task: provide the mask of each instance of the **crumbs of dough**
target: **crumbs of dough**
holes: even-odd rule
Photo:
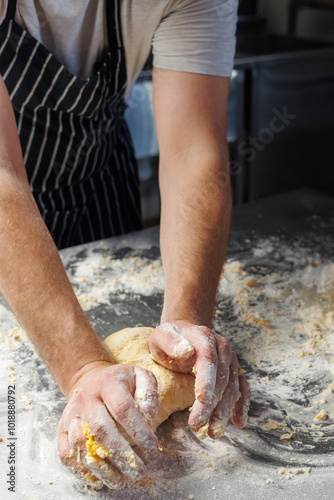
[[[265,429],[270,430],[274,430],[281,429],[285,433],[280,436],[280,440],[289,441],[296,432],[295,428],[290,429],[288,426],[283,423],[276,421],[272,419],[268,419],[268,420],[263,426]]]
[[[281,467],[273,471],[277,474],[283,476],[283,475],[288,479],[290,479],[295,476],[301,474],[310,474],[311,470],[311,468],[310,467],[300,468],[287,468]]]
[[[248,279],[245,283],[245,285],[248,287],[254,287],[255,285],[258,281],[258,280],[254,278],[252,278]]]
[[[316,420],[326,420],[328,419],[328,415],[324,409],[322,409],[315,417]]]
[[[224,436],[224,431],[226,427],[228,421],[227,417],[223,416],[221,410],[216,410],[213,416],[213,422],[210,427],[211,431],[216,439],[220,438]]]
[[[19,347],[25,342],[30,342],[30,340],[26,333],[24,329],[20,327],[9,329],[6,334],[1,333],[0,336],[2,340],[3,338],[4,343],[1,343],[0,350],[4,349],[13,350]]]
[[[279,428],[283,428],[283,424],[272,419],[268,419],[268,420],[263,426],[265,429],[270,430],[276,430]]]
[[[227,272],[233,273],[240,274],[244,273],[244,265],[242,262],[238,261],[232,261],[234,262],[226,263],[225,263],[224,267],[224,271]]]
[[[86,438],[86,445],[87,453],[85,457],[88,466],[92,466],[97,467],[103,472],[104,477],[105,477],[112,481],[119,481],[122,475],[113,467],[111,467],[105,459],[109,456],[109,451],[95,440],[95,434],[91,432],[91,431],[87,422],[83,423],[83,431]]]
[[[128,462],[131,468],[136,469],[138,469],[139,468],[137,463],[135,459],[135,455],[133,451],[126,451],[124,454],[125,456],[128,460]]]
[[[249,324],[258,325],[264,327],[270,327],[271,325],[270,321],[266,320],[254,315],[250,314],[251,315],[247,315],[244,319],[245,322]]]
[[[103,482],[97,478],[89,472],[82,474],[83,478],[87,481],[88,481],[91,488],[96,489],[101,489],[103,486]]]
[[[294,434],[293,432],[288,432],[290,433],[286,433],[280,436],[280,440],[290,441],[292,438]]]
[[[75,453],[73,449],[70,449],[69,454],[68,452],[65,456],[65,458],[69,459],[75,456]]]
[[[198,431],[197,435],[198,439],[203,440],[207,437],[208,434],[209,424],[208,422],[202,426]]]
[[[30,340],[26,333],[24,329],[20,327],[16,327],[18,328],[14,328],[8,331],[8,335],[15,340],[22,342],[29,342]]]
[[[109,451],[104,447],[95,441],[95,434],[92,433],[87,423],[83,423],[83,428],[84,434],[86,438],[86,447],[88,452],[86,458],[94,458],[98,465],[100,464],[100,459],[102,460],[109,456]]]
[[[27,408],[30,410],[32,410],[33,406],[32,408],[31,400],[26,394],[22,394],[19,398],[27,404]]]

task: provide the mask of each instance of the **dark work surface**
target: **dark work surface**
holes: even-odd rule
[[[234,234],[242,233],[250,236],[255,233],[262,236],[273,235],[280,235],[287,238],[301,237],[306,236],[317,241],[319,238],[334,234],[334,198],[319,192],[308,189],[299,189],[261,199],[261,201],[251,203],[236,207],[233,212],[232,233],[232,242]]]
[[[314,400],[328,389],[333,378],[332,350],[319,351],[319,355],[299,358],[286,364],[277,362],[281,347],[287,360],[290,346],[281,344],[280,333],[289,340],[293,352],[304,346],[307,338],[297,331],[286,335],[284,315],[291,315],[292,324],[299,322],[298,312],[320,298],[319,307],[328,308],[328,304],[315,288],[302,283],[304,268],[310,276],[325,264],[329,270],[334,259],[334,199],[304,188],[234,208],[228,252],[228,266],[235,260],[243,264],[246,278],[254,278],[257,282],[248,297],[255,297],[246,304],[250,314],[259,314],[263,318],[273,318],[273,331],[245,322],[235,301],[236,291],[229,295],[227,288],[221,288],[218,295],[214,329],[228,338],[251,382],[252,398],[249,423],[242,432],[229,425],[224,438],[217,443],[210,440],[198,441],[187,427],[188,411],[182,412],[178,420],[170,419],[158,429],[158,437],[163,446],[179,452],[178,458],[166,454],[151,466],[157,489],[127,489],[119,492],[101,491],[99,498],[119,500],[146,500],[153,498],[176,500],[192,498],[206,500],[242,500],[331,499],[333,490],[334,448],[333,415],[320,424],[323,435],[319,440],[311,425]],[[159,227],[63,250],[61,256],[75,291],[85,302],[87,315],[102,339],[123,327],[158,325],[163,299],[163,287],[158,279],[161,271],[159,244]],[[5,363],[15,361],[21,392],[29,394],[34,411],[19,414],[22,487],[34,496],[49,490],[59,498],[77,499],[86,497],[77,483],[60,470],[55,454],[56,424],[66,403],[31,344],[25,343],[12,353],[1,351]],[[265,425],[269,418],[296,430],[291,440],[282,441],[283,428],[267,429]],[[0,302],[2,330],[15,326]],[[305,468],[304,473],[288,478],[285,471],[281,475],[274,472],[281,467],[287,471]],[[238,277],[228,267],[224,276],[231,280]],[[39,481],[43,478],[43,485],[30,483],[29,477],[34,474]],[[39,457],[45,457],[50,461],[50,471]],[[314,365],[309,372],[304,366],[307,360]],[[5,428],[5,411],[0,413]],[[157,284],[152,289],[145,287],[152,282]],[[51,489],[47,482],[50,478],[54,483]],[[131,278],[138,277],[140,287]],[[279,291],[280,296],[269,295]],[[50,477],[51,468],[55,475]]]

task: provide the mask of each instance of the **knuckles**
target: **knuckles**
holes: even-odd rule
[[[115,366],[111,367],[114,368],[112,371],[109,369],[104,370],[98,373],[96,380],[94,380],[94,386],[96,382],[99,384],[101,384],[100,387],[104,387],[103,386],[108,384],[112,381],[116,374],[118,370],[115,370],[115,369],[117,365],[114,367]]]
[[[157,380],[155,376],[151,371],[149,377],[150,378],[151,390],[154,394],[157,393],[158,393],[158,384]]]
[[[227,386],[227,384],[229,377],[229,372],[228,367],[224,360],[221,360],[221,361],[218,366],[217,373],[217,378],[220,383],[224,383],[225,382]]]
[[[93,433],[99,438],[104,437],[106,434],[106,430],[104,426],[100,423],[95,423],[95,425],[90,427]]]
[[[218,348],[221,353],[226,357],[231,357],[231,353],[233,352],[227,339],[216,334],[216,339],[218,344]]]
[[[207,338],[211,340],[214,336],[214,332],[212,330],[205,326],[200,326],[202,327],[199,327],[201,335],[203,336],[203,335]]]
[[[113,407],[113,412],[117,418],[118,417],[121,420],[125,420],[127,417],[132,408],[132,405],[130,401],[124,400],[120,400],[115,403]]]

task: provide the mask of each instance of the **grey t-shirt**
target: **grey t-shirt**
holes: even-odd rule
[[[212,75],[230,76],[233,65],[235,46],[235,31],[238,0],[121,0],[121,17],[122,33],[125,50],[127,73],[127,87],[128,91],[142,69],[152,46],[155,66],[159,68]],[[18,0],[15,20],[47,48],[65,67],[69,72],[82,78],[86,78],[91,75],[95,62],[99,60],[107,43],[107,31],[105,9],[105,0],[71,0],[70,2],[62,0]],[[0,24],[5,16],[8,0],[0,0]]]

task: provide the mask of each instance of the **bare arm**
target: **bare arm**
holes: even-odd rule
[[[0,77],[0,247],[0,291],[26,330],[50,369],[65,395],[67,395],[80,369],[89,363],[99,361],[109,361],[108,354],[87,320],[77,300],[69,281],[54,243],[40,215],[29,186],[25,170],[12,106],[3,81]]]
[[[161,249],[166,281],[165,298],[160,327],[155,330],[150,341],[151,352],[155,360],[174,371],[191,373],[196,369],[195,393],[196,399],[189,420],[190,427],[196,431],[203,427],[213,439],[221,437],[229,417],[238,428],[246,424],[250,395],[249,387],[228,341],[211,330],[213,312],[217,288],[226,253],[231,218],[231,193],[228,170],[228,154],[226,138],[226,119],[229,78],[209,76],[164,70],[154,68],[154,103],[160,153],[160,183],[162,206],[161,229]]]
[[[100,485],[105,484],[112,488],[120,488],[124,483],[124,476],[137,479],[145,473],[145,467],[141,459],[133,453],[129,443],[119,434],[114,420],[124,427],[138,445],[148,452],[157,449],[157,441],[142,412],[154,417],[157,407],[157,397],[141,401],[136,399],[136,387],[142,388],[140,394],[157,394],[155,377],[144,369],[139,375],[133,367],[126,365],[113,365],[107,351],[88,321],[77,300],[53,241],[40,215],[29,186],[23,162],[13,109],[3,81],[0,76],[0,291],[28,333],[65,395],[69,400],[59,424],[58,449],[60,460],[74,472]],[[109,456],[104,470],[86,462],[86,441],[83,431],[83,423],[87,422],[97,441],[108,450]],[[70,448],[76,453],[80,447],[82,453],[80,462],[70,452]],[[133,456],[133,463],[128,460]]]
[[[226,116],[229,79],[225,78],[159,70],[154,68],[154,99],[160,150],[160,181],[162,205],[161,236],[161,248],[166,278],[165,302],[162,321],[169,321],[173,319],[186,319],[202,325],[211,326],[216,291],[225,256],[229,232],[231,212],[231,192],[228,171],[228,155],[226,139]]]

